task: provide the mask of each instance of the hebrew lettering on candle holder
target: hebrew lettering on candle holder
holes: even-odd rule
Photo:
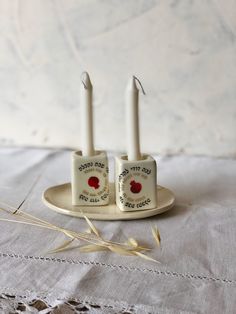
[[[129,161],[127,156],[116,157],[116,174],[115,178],[116,194],[116,203],[120,210],[125,211],[129,211],[144,210],[154,208],[157,206],[156,179],[156,162],[151,156],[147,155],[142,155],[142,159],[137,161]]]
[[[91,206],[106,205],[109,203],[109,192],[108,169],[108,162],[106,153],[101,151],[95,152],[95,155],[91,156],[82,156],[82,151],[72,152],[72,182],[71,180],[72,188],[72,204],[76,206],[77,205],[87,205]]]

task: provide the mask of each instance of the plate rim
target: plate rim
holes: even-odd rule
[[[175,204],[175,196],[173,192],[169,189],[159,185],[156,186],[157,190],[165,189],[170,195],[171,203],[158,209],[156,208],[151,209],[147,210],[133,211],[120,211],[123,215],[118,217],[111,218],[107,218],[105,215],[94,213],[83,212],[70,210],[65,208],[59,207],[48,200],[47,193],[51,190],[65,186],[71,185],[70,181],[65,183],[51,186],[44,190],[42,196],[42,201],[49,209],[64,215],[71,216],[78,218],[83,218],[83,214],[84,215],[91,219],[105,221],[110,221],[135,220],[142,219],[161,214],[171,209]],[[103,205],[99,207],[105,207],[110,205]],[[114,186],[114,181],[109,184]],[[138,217],[134,216],[138,213]],[[83,207],[86,208],[86,206]]]

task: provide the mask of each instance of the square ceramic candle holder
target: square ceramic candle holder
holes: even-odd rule
[[[150,155],[142,155],[142,160],[134,161],[129,161],[127,156],[116,157],[116,203],[120,210],[125,211],[133,211],[151,209],[157,207],[156,169],[156,162]]]
[[[95,205],[93,206],[107,205],[109,202],[109,194],[108,161],[106,153],[102,151],[97,151],[95,155],[91,156],[82,156],[82,151],[77,151],[72,153],[72,168],[71,166],[72,174],[71,186],[72,188],[72,205],[79,205],[87,206]]]

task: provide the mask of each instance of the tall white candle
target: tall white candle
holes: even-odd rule
[[[129,82],[127,87],[126,96],[126,116],[127,138],[127,150],[128,160],[133,161],[140,160],[141,158],[140,148],[139,129],[139,91],[136,84],[136,78],[132,77]]]
[[[93,110],[92,106],[93,102],[92,97],[93,99],[93,89],[89,76],[87,72],[84,72],[83,75],[81,85],[81,92],[80,99],[81,105],[81,126],[82,148],[82,155],[85,156],[93,156],[95,153],[94,149],[93,132]]]

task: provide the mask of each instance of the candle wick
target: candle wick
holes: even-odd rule
[[[143,94],[146,95],[145,91],[141,82],[137,77],[133,75],[134,80],[136,80],[141,88]]]
[[[84,71],[83,71],[81,75],[81,81],[84,86],[85,89],[89,89],[88,88],[84,81],[84,75],[88,72]]]
[[[86,90],[87,88],[87,87],[84,81],[82,79],[82,83],[84,86]]]

